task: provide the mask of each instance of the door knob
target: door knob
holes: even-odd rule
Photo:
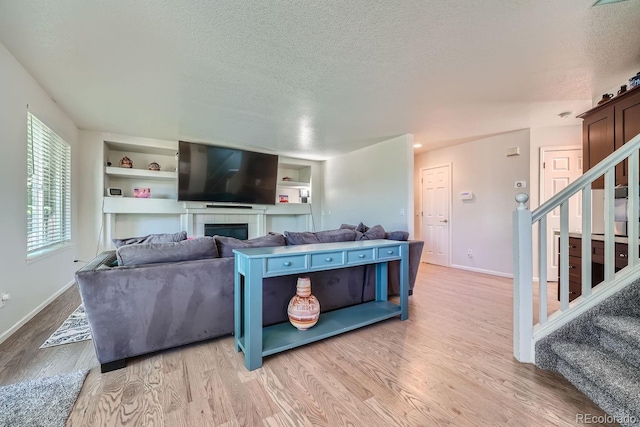
[[[446,219],[442,220],[439,222],[448,223],[448,220]]]

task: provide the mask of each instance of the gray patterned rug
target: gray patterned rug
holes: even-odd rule
[[[74,405],[89,370],[83,370],[53,377],[34,380],[0,387],[0,426],[23,427],[32,427],[36,426],[49,427],[64,427],[67,419]]]
[[[65,321],[39,348],[44,348],[92,339],[89,325],[83,305],[80,305]]]

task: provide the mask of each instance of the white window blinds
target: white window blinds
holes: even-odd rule
[[[69,145],[59,136],[29,112],[27,112],[27,166],[28,170],[27,185],[27,255],[52,245],[71,241],[71,150]]]

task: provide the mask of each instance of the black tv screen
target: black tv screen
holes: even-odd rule
[[[275,204],[278,161],[277,155],[254,152],[231,148],[183,141],[179,141],[178,184],[178,200],[184,201],[228,202],[233,203],[258,204]]]

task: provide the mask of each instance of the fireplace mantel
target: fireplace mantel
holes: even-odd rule
[[[179,218],[181,230],[187,231],[188,237],[199,237],[204,236],[204,223],[248,223],[249,239],[261,236],[271,231],[282,232],[286,229],[292,231],[313,231],[313,222],[311,212],[311,204],[295,204],[255,205],[250,209],[245,208],[223,207],[208,208],[206,203],[181,202],[167,199],[151,199],[144,201],[149,203],[128,204],[126,198],[104,197],[104,219],[105,223],[102,243],[104,249],[112,248],[112,238],[131,237],[119,235],[116,228],[117,220],[117,215],[125,215],[143,220],[151,215],[170,215]]]

